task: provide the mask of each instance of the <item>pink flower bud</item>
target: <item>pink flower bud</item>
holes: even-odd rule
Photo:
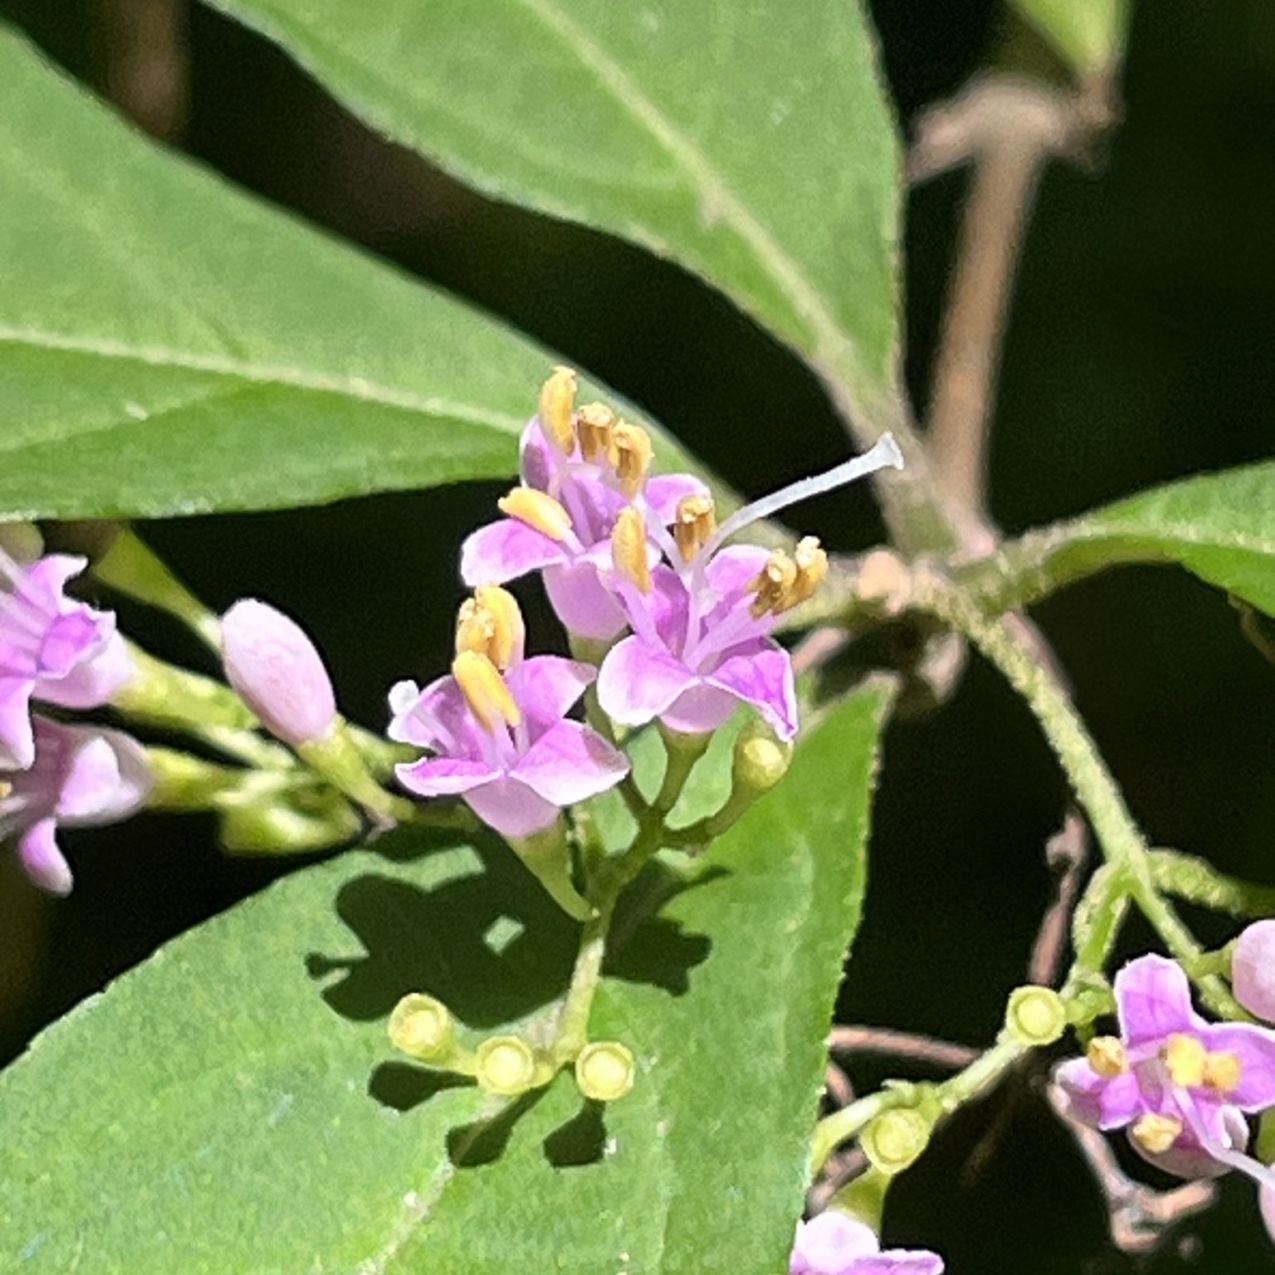
[[[1239,936],[1233,953],[1232,976],[1234,994],[1242,1006],[1257,1017],[1269,1022],[1275,1022],[1275,920],[1262,920],[1249,925]]]
[[[224,668],[229,682],[270,733],[294,747],[326,738],[337,720],[333,687],[319,652],[305,632],[290,618],[264,602],[247,598],[235,604],[222,618],[222,647]]]

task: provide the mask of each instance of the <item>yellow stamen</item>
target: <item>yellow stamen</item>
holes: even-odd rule
[[[555,541],[563,541],[572,528],[572,519],[566,509],[552,496],[533,488],[522,486],[513,489],[498,501],[498,508],[508,516],[523,522]]]
[[[769,612],[779,613],[783,608],[784,601],[797,578],[797,567],[790,557],[782,551],[775,551],[770,556],[765,566],[748,588],[757,595],[750,611],[754,618],[759,618]]]
[[[713,500],[708,495],[691,495],[682,498],[678,505],[673,530],[674,540],[684,561],[689,562],[696,557],[716,529],[715,509]]]
[[[1132,1137],[1142,1149],[1151,1154],[1161,1154],[1169,1150],[1175,1143],[1183,1128],[1182,1122],[1173,1117],[1156,1114],[1146,1114],[1134,1123],[1130,1131]]]
[[[1101,1076],[1110,1078],[1124,1073],[1129,1067],[1125,1047],[1119,1038],[1108,1036],[1094,1037],[1089,1044],[1086,1055],[1088,1063],[1094,1072]]]
[[[797,572],[796,578],[783,602],[782,610],[787,610],[812,597],[827,575],[829,558],[816,537],[805,537],[798,543],[794,552],[794,562]]]
[[[463,603],[458,612],[455,642],[456,653],[471,651],[487,657],[501,673],[508,668],[522,647],[525,636],[525,628],[516,600],[507,590],[495,585],[487,585],[476,588],[474,597]]]
[[[13,790],[13,785],[9,782],[0,780],[0,800],[9,796]]]
[[[1162,1052],[1163,1058],[1173,1083],[1184,1088],[1196,1087],[1203,1084],[1207,1052],[1202,1042],[1195,1037],[1184,1033],[1174,1033],[1169,1036]]]
[[[575,439],[572,427],[572,414],[577,385],[574,370],[558,365],[542,387],[539,402],[539,417],[545,432],[564,455],[569,455],[573,448]]]
[[[596,462],[608,456],[611,444],[611,432],[616,419],[613,412],[604,404],[594,402],[581,407],[576,414],[576,429],[583,459],[590,462]]]
[[[1242,1072],[1240,1059],[1235,1053],[1227,1051],[1208,1052],[1204,1065],[1203,1083],[1219,1094],[1227,1094],[1232,1092],[1238,1087]]]
[[[640,426],[621,421],[612,426],[611,432],[609,458],[625,494],[631,498],[636,495],[645,479],[653,458],[653,447],[648,433]]]
[[[617,570],[627,578],[644,594],[650,591],[652,584],[647,549],[646,526],[641,514],[634,506],[628,506],[619,514],[611,536],[613,561]]]
[[[463,650],[458,653],[452,664],[452,672],[471,710],[485,730],[493,731],[498,720],[516,728],[522,721],[522,714],[507,685],[497,668],[486,655],[470,650]]]

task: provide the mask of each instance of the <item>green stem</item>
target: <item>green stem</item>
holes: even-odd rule
[[[1153,873],[1158,888],[1200,906],[1246,918],[1259,918],[1275,916],[1275,887],[1246,881],[1217,872],[1208,862],[1196,856],[1170,850],[1157,849],[1151,852]]]

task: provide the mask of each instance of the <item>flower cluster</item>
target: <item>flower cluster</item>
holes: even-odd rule
[[[151,785],[145,756],[140,746],[122,732],[81,725],[69,725],[33,709],[33,702],[59,709],[90,709],[104,704],[131,678],[130,658],[111,615],[67,596],[65,587],[86,565],[84,558],[57,554],[41,555],[38,544],[29,545],[35,552],[25,559],[0,546],[0,841],[15,843],[22,868],[36,885],[53,893],[66,894],[72,886],[72,873],[57,843],[56,827],[108,823],[124,817],[142,804]]]
[[[526,838],[552,826],[561,807],[603,791],[623,778],[628,764],[598,733],[564,717],[596,677],[597,704],[614,724],[635,728],[657,719],[671,731],[698,735],[717,729],[740,702],[755,707],[783,741],[797,731],[797,709],[791,661],[771,635],[778,616],[813,595],[827,570],[827,556],[813,537],[801,540],[792,554],[726,543],[735,533],[791,504],[901,460],[892,440],[820,477],[799,482],[718,522],[713,498],[701,480],[685,474],[652,475],[653,445],[647,432],[596,403],[575,407],[575,374],[559,367],[542,388],[539,410],[521,437],[520,484],[498,502],[503,517],[471,534],[461,550],[461,578],[476,592],[460,613],[452,674],[423,689],[401,682],[391,692],[392,738],[428,749],[431,757],[399,768],[400,782],[422,796],[460,795],[486,823],[512,838]],[[538,571],[551,603],[580,653],[599,657],[600,666],[548,656],[524,657],[521,616],[502,584]]]

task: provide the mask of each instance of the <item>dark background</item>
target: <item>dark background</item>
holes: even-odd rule
[[[1275,7],[1266,0],[1144,0],[1135,12],[1125,84],[1125,115],[1100,174],[1051,168],[1029,233],[1008,338],[992,460],[993,515],[1011,532],[1166,479],[1271,456],[1275,326]],[[132,0],[0,0],[0,12],[27,28],[55,57],[232,180],[480,304],[609,382],[666,423],[741,490],[753,493],[841,458],[846,443],[818,388],[797,360],[693,279],[611,239],[488,202],[364,130],[270,45],[207,10]],[[1049,886],[1041,849],[1061,819],[1065,790],[1031,720],[992,673],[975,664],[953,702],[929,718],[891,727],[872,847],[870,900],[839,1009],[844,1021],[888,1023],[978,1044],[996,1033],[1006,990],[1019,981]],[[1038,610],[1075,682],[1080,705],[1150,836],[1250,876],[1275,880],[1275,673],[1241,637],[1225,598],[1175,571],[1139,567],[1073,587]],[[302,616],[327,651],[349,715],[382,726],[384,688],[398,676],[432,674],[447,654],[458,538],[488,515],[495,488],[476,485],[423,495],[378,498],[315,511],[185,520],[142,528],[214,607],[257,592]],[[938,1247],[955,1273],[1275,1270],[1247,1181],[1227,1181],[1219,1209],[1184,1231],[1184,1244],[1143,1263],[1107,1251],[1101,1205],[1066,1135],[1024,1095],[996,1098],[960,1119],[892,1192],[886,1239]],[[15,878],[0,892],[0,1046],[11,1055],[36,1029],[180,932],[292,866],[225,860],[212,847],[208,827],[153,818],[68,839],[79,887],[69,902],[48,905]],[[881,0],[872,6],[901,119],[954,90],[1004,45],[1003,10],[985,0]],[[950,175],[915,192],[907,223],[908,376],[923,405],[964,180]],[[156,95],[128,67],[137,24],[164,7],[183,14],[177,77]],[[828,499],[802,512],[801,525],[839,548],[871,544],[880,527],[862,494]],[[153,617],[127,612],[124,620],[150,645],[197,661],[199,654]],[[973,1157],[993,1129],[995,1154]],[[864,1086],[886,1071],[856,1070]]]

